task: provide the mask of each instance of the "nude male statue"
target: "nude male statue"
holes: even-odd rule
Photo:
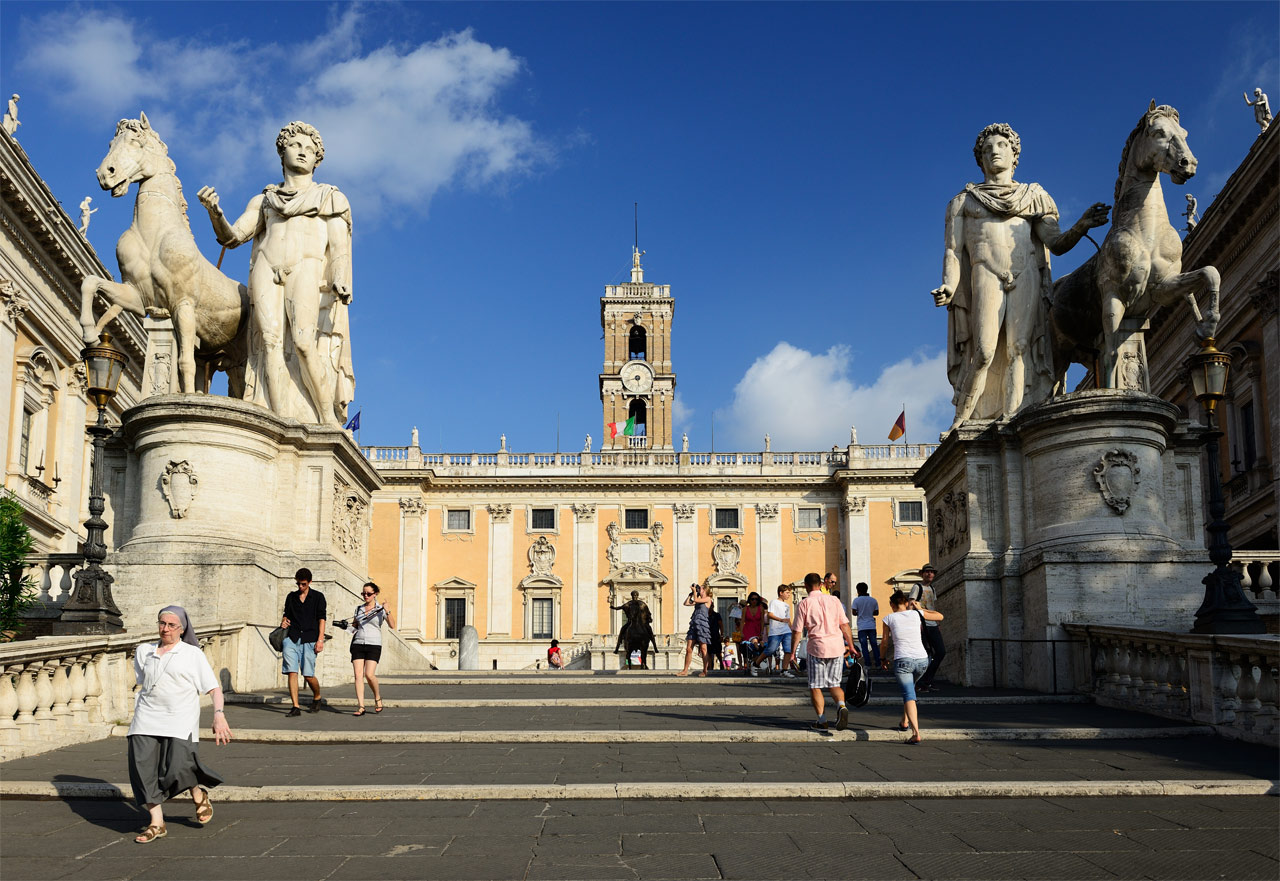
[[[351,245],[351,215],[348,200],[335,186],[314,182],[314,171],[325,155],[320,133],[304,122],[292,122],[280,130],[275,144],[282,163],[283,183],[270,185],[251,200],[242,216],[233,224],[224,216],[214,187],[202,187],[197,196],[208,211],[218,242],[229,249],[253,240],[248,287],[263,361],[262,368],[270,408],[279,415],[307,420],[309,413],[296,410],[285,350],[286,337],[293,346],[306,394],[321,424],[341,427],[346,420],[346,406],[353,397],[354,385],[346,309],[352,298]]]
[[[955,418],[949,431],[971,418],[988,419],[1012,416],[1025,405],[1047,399],[1053,384],[1050,354],[1045,350],[1046,299],[1051,285],[1048,251],[1058,256],[1073,248],[1089,229],[1107,223],[1110,206],[1097,202],[1065,232],[1059,229],[1059,212],[1052,198],[1037,184],[1014,183],[1013,176],[1020,154],[1020,136],[1004,123],[986,126],[977,138],[973,154],[985,177],[981,184],[970,184],[950,202],[946,212],[943,284],[931,292],[937,306],[949,307],[948,376],[954,388]]]
[[[1182,215],[1186,219],[1186,232],[1190,233],[1197,225],[1199,221],[1198,208],[1198,204],[1196,198],[1191,194],[1186,194],[1185,196],[1187,203],[1186,211]]]
[[[79,205],[80,217],[80,224],[79,231],[82,235],[86,234],[91,220],[91,215],[100,209],[91,207],[92,197],[87,195]]]

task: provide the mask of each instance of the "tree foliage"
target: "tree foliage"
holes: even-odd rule
[[[24,574],[28,558],[34,546],[34,542],[24,519],[22,506],[10,496],[0,496],[0,635],[6,631],[21,631],[23,624],[22,613],[36,602],[39,594],[33,578]]]

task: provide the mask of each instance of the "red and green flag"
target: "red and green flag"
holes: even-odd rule
[[[631,417],[624,423],[609,423],[607,426],[611,432],[610,439],[616,438],[620,433],[626,436],[634,436],[635,432],[635,418]]]

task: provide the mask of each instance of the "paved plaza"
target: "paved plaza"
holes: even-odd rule
[[[385,677],[386,711],[355,718],[350,687],[329,690],[324,711],[289,719],[280,694],[236,695],[228,710],[237,741],[219,749],[206,742],[201,755],[228,780],[214,792],[215,818],[202,829],[188,801],[168,806],[168,837],[142,847],[130,841],[143,819],[127,800],[126,742],[119,736],[0,764],[0,878],[8,879],[250,879],[504,879],[1073,878],[1234,879],[1280,877],[1277,750],[1219,739],[1204,728],[1096,706],[1078,699],[947,687],[921,704],[925,743],[910,747],[895,729],[899,704],[890,681],[879,679],[873,703],[852,713],[849,730],[825,735],[805,729],[812,717],[803,680],[556,673]]]

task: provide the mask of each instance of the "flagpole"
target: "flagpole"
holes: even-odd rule
[[[907,427],[908,423],[905,417],[905,402],[903,402],[903,406],[902,410],[904,421],[904,427],[903,440],[904,448],[907,444]]]

